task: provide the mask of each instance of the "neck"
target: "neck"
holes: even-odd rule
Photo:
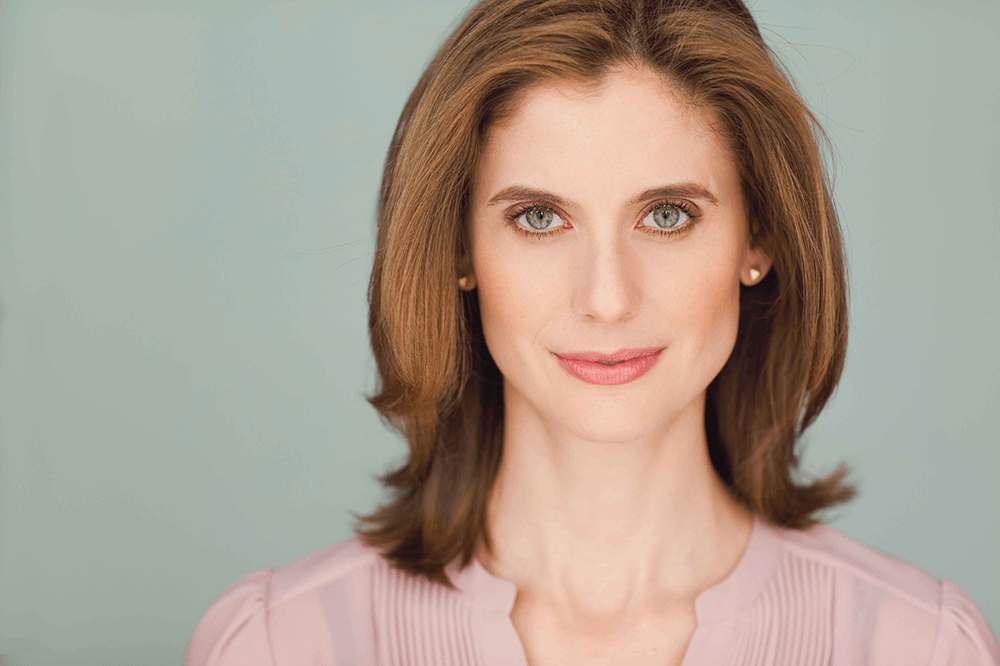
[[[593,442],[547,428],[517,396],[507,393],[503,460],[488,505],[488,529],[495,549],[492,556],[481,547],[476,556],[488,571],[515,584],[520,596],[540,600],[566,617],[610,622],[644,615],[648,609],[676,603],[692,604],[696,594],[726,577],[739,560],[749,536],[753,516],[733,499],[711,464],[704,428],[704,395],[690,405],[666,429],[629,442]]]

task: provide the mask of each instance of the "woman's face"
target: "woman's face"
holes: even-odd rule
[[[741,278],[748,282],[751,265],[765,273],[770,264],[766,256],[748,247],[748,230],[737,171],[721,139],[711,130],[709,114],[683,106],[664,82],[651,72],[627,69],[609,76],[599,93],[587,96],[567,83],[540,85],[525,91],[516,115],[506,124],[492,129],[475,175],[470,224],[471,256],[486,343],[504,378],[505,401],[527,407],[543,421],[592,441],[631,441],[669,425],[685,408],[692,408],[733,351],[737,332]],[[623,365],[617,378],[584,380],[567,369],[556,354],[648,347],[663,350],[644,374],[624,383],[593,383],[625,380],[629,370]]]

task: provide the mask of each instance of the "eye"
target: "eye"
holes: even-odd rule
[[[561,221],[561,219],[555,211],[541,206],[531,206],[514,212],[513,215],[514,220],[519,222],[522,216],[528,229],[536,231],[546,231],[561,226],[555,223],[557,219]]]
[[[690,231],[701,214],[695,214],[691,206],[686,201],[675,201],[661,200],[651,205],[643,219],[642,230],[647,233],[662,237],[677,237]],[[509,225],[522,235],[533,240],[549,239],[571,229],[552,207],[538,203],[521,205],[506,215]]]
[[[652,232],[669,234],[676,233],[685,226],[685,222],[691,221],[698,216],[693,215],[691,208],[684,202],[661,202],[656,204],[643,219],[643,224]],[[650,225],[645,224],[648,219]]]

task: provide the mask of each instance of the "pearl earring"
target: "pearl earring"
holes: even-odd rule
[[[760,275],[760,272],[757,267],[751,267],[749,273],[750,271],[750,277],[751,283],[756,283]]]
[[[460,289],[467,291],[471,289],[468,285],[469,283],[468,276],[462,276],[458,281]]]

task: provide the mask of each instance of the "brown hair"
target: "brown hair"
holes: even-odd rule
[[[847,343],[847,280],[840,228],[818,142],[830,143],[740,0],[483,0],[473,7],[437,52],[405,104],[388,151],[378,203],[377,245],[368,294],[370,339],[381,382],[378,393],[367,398],[384,423],[402,433],[410,447],[407,461],[377,479],[393,493],[390,501],[356,522],[355,533],[399,569],[451,587],[443,567],[460,555],[463,568],[470,563],[479,539],[493,552],[486,526],[486,505],[502,456],[504,402],[500,372],[488,352],[481,327],[476,293],[458,290],[472,180],[489,128],[513,115],[519,94],[534,83],[556,79],[598,85],[608,73],[623,65],[644,66],[664,76],[696,107],[714,110],[740,175],[752,242],[768,250],[774,265],[761,282],[741,293],[738,336],[731,357],[708,388],[705,423],[711,461],[733,496],[749,510],[784,527],[804,528],[818,522],[815,512],[852,499],[858,491],[843,480],[851,470],[843,462],[829,476],[798,484],[791,476],[799,467],[798,439],[826,404],[842,373]]]

